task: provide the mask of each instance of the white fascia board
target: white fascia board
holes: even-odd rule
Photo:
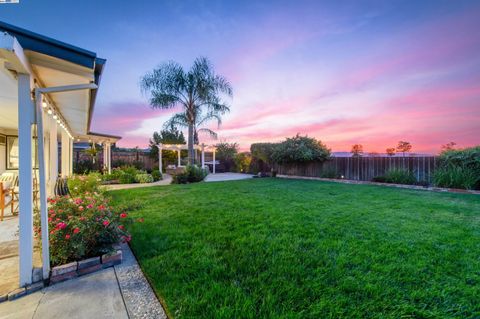
[[[0,33],[0,53],[8,62],[8,68],[17,72],[18,73],[29,74],[33,74],[30,65],[26,56],[25,55],[22,47],[15,37],[7,33]]]

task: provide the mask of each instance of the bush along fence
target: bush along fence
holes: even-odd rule
[[[326,161],[322,162],[293,163],[277,164],[272,165],[275,171],[281,175],[287,175],[344,179],[360,181],[371,181],[377,178],[386,176],[394,171],[408,172],[419,184],[429,185],[433,183],[434,173],[438,165],[438,158],[433,156],[411,157],[332,157]]]

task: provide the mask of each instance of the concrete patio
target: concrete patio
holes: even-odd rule
[[[7,301],[0,304],[0,318],[11,319],[19,319],[76,318],[167,318],[162,307],[139,267],[128,245],[122,245],[123,263],[91,274],[50,286],[39,291],[12,301]]]
[[[205,182],[216,182],[225,181],[238,180],[249,179],[253,177],[253,175],[249,174],[236,173],[232,173],[228,172],[230,173],[222,173],[210,174],[205,178]]]

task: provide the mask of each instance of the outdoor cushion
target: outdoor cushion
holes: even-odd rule
[[[5,181],[1,182],[3,186],[3,190],[8,190],[10,188],[11,182],[9,181]]]

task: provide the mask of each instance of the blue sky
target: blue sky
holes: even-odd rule
[[[240,143],[243,148],[256,141],[274,141],[299,133],[317,137],[337,151],[348,150],[352,144],[361,143],[367,151],[382,151],[402,139],[410,140],[418,152],[436,152],[442,144],[454,140],[462,146],[478,144],[480,133],[480,54],[480,3],[473,1],[126,1],[75,1],[21,0],[19,4],[0,5],[0,20],[88,49],[107,59],[107,63],[96,107],[94,129],[125,136],[120,145],[144,147],[154,130],[158,130],[172,112],[150,109],[138,86],[139,77],[163,61],[174,60],[188,67],[197,56],[207,56],[216,65],[216,70],[230,80],[234,88],[234,99],[229,101],[233,109],[218,132],[221,139]]]

